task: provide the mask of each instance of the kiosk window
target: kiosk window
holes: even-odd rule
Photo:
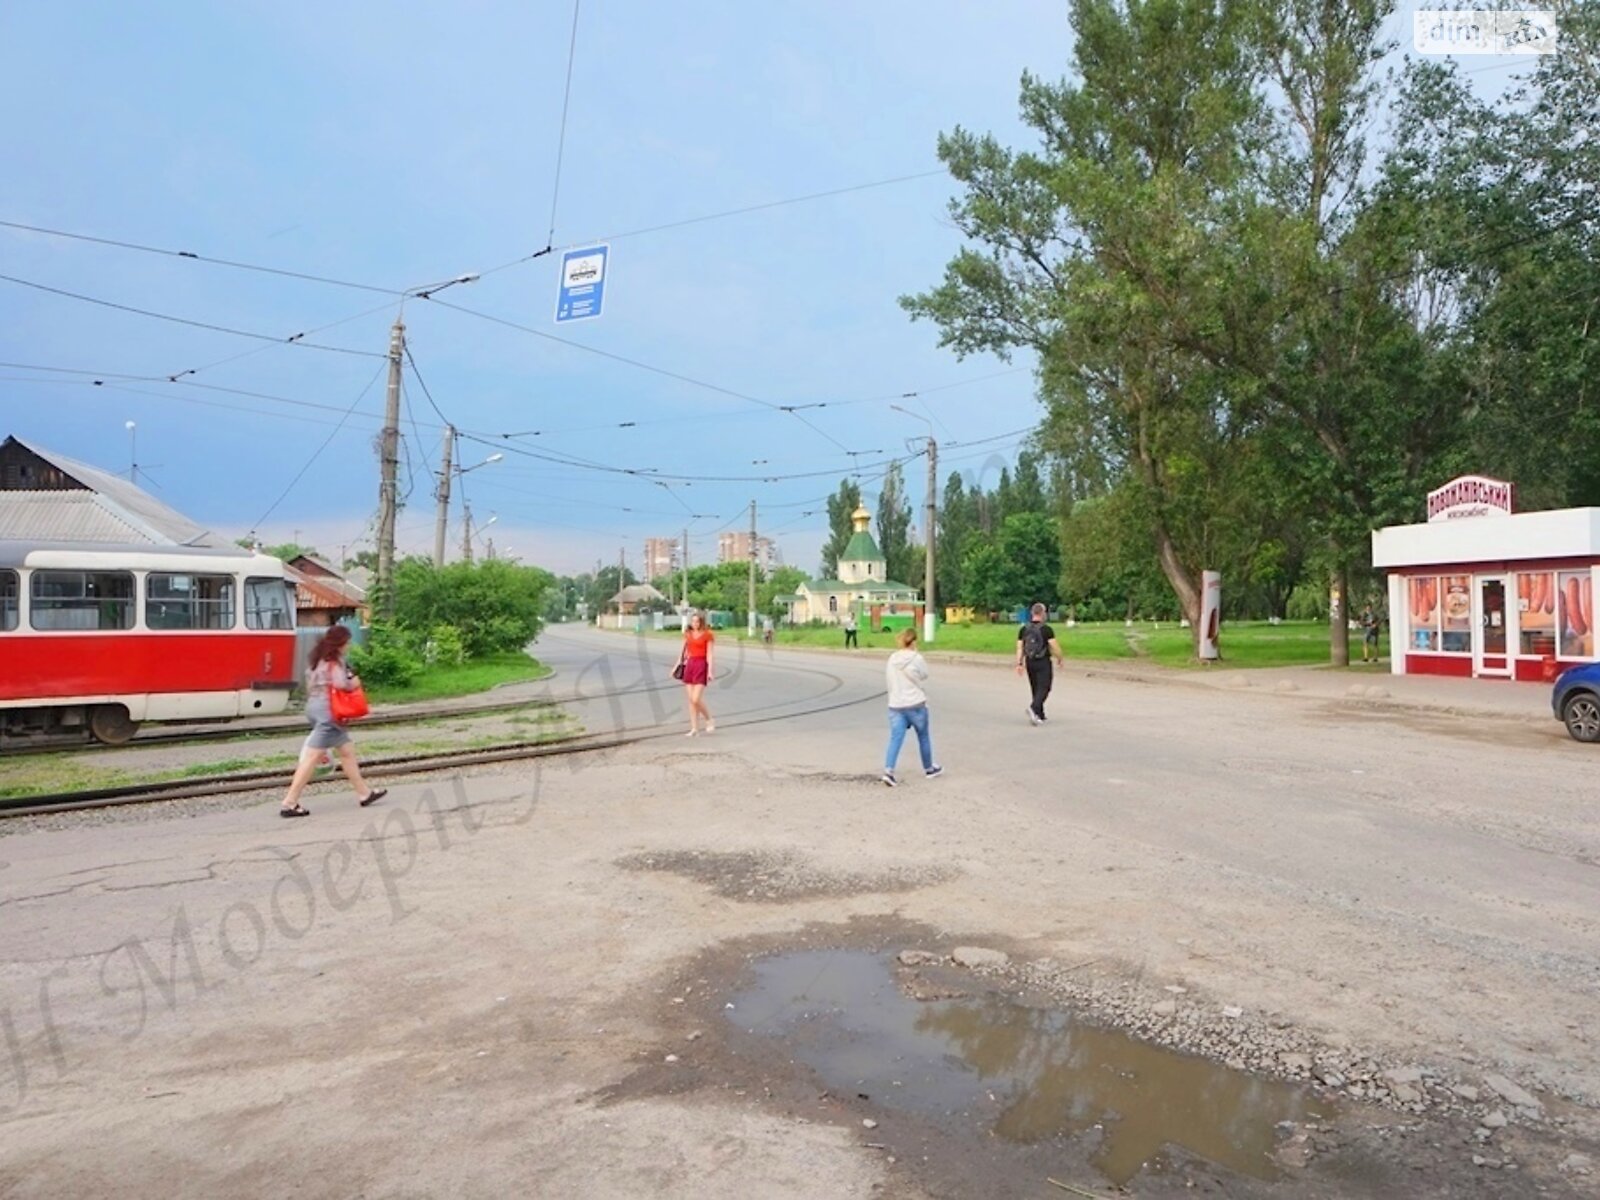
[[[0,570],[0,631],[14,630],[19,622],[20,586],[18,573],[13,570]]]
[[[236,586],[234,577],[227,575],[193,575],[151,572],[146,579],[146,626],[151,629],[168,630],[225,630],[234,626]]]
[[[1592,609],[1592,586],[1589,570],[1570,572],[1562,572],[1557,576],[1556,613],[1560,635],[1560,653],[1563,658],[1590,658],[1594,656],[1594,639]]]
[[[1418,576],[1409,578],[1409,626],[1412,650],[1435,651],[1440,648],[1439,639],[1440,610],[1439,595],[1439,578],[1430,576]]]
[[[133,628],[135,615],[134,579],[131,573],[40,570],[32,573],[30,616],[32,627],[39,630],[123,630]]]
[[[294,628],[294,610],[288,586],[283,579],[253,578],[245,582],[245,615],[247,628],[254,629],[288,630]]]
[[[1471,653],[1472,619],[1471,576],[1462,575],[1441,577],[1439,582],[1442,604],[1442,624],[1440,650],[1453,653]]]
[[[1555,577],[1550,572],[1532,572],[1518,574],[1516,605],[1519,614],[1520,650],[1525,657],[1554,657],[1556,650],[1555,601]]]

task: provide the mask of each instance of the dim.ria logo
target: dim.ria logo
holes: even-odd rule
[[[1447,55],[1531,55],[1555,53],[1558,48],[1558,29],[1554,10],[1518,9],[1487,11],[1472,9],[1420,10],[1414,14],[1414,45],[1417,53]]]

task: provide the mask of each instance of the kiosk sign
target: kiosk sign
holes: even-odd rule
[[[1514,484],[1476,475],[1460,477],[1429,493],[1427,499],[1427,519],[1429,523],[1463,518],[1512,514],[1513,508]]]

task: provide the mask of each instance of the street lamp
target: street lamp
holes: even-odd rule
[[[928,470],[925,535],[925,550],[924,625],[923,642],[930,645],[935,639],[936,625],[935,565],[937,444],[933,434],[933,424],[925,417],[893,403],[891,408],[926,424],[928,428],[927,442]]]

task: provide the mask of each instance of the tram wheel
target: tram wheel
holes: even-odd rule
[[[110,745],[122,745],[131,740],[137,731],[140,723],[131,719],[127,709],[120,705],[101,705],[94,709],[90,718],[90,731],[97,741]]]

